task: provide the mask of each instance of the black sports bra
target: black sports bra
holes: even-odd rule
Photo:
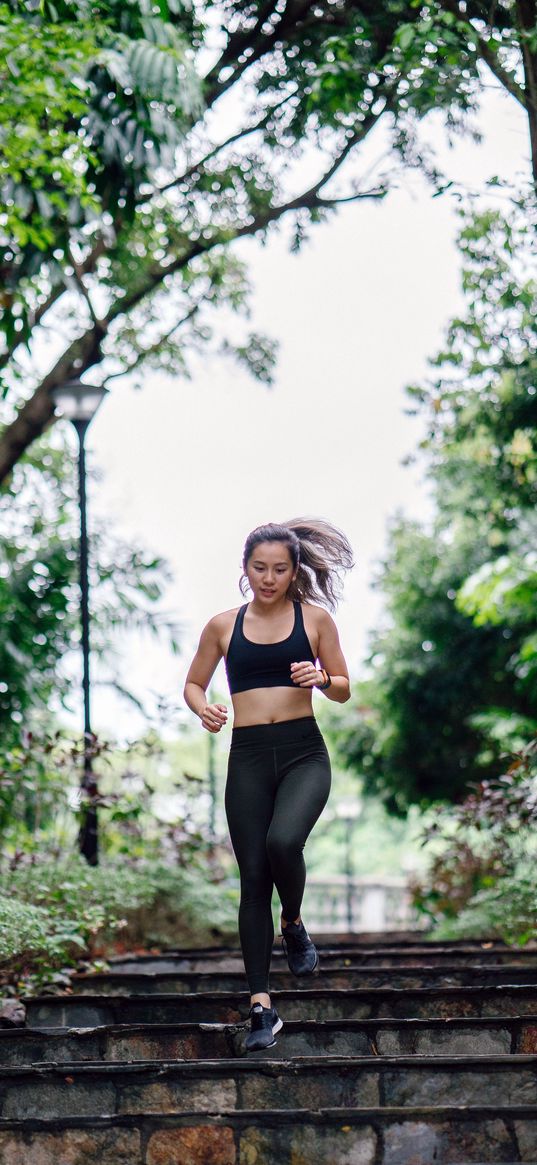
[[[291,634],[284,640],[273,643],[256,643],[245,638],[243,627],[244,617],[248,604],[245,604],[238,610],[225,662],[230,694],[256,688],[276,686],[288,686],[296,688],[291,677],[290,663],[306,660],[316,662],[304,625],[300,601],[294,600],[295,620]]]

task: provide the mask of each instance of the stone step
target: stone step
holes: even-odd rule
[[[487,966],[469,965],[461,968],[457,965],[385,968],[372,965],[368,967],[352,966],[327,970],[322,963],[314,978],[316,983],[327,989],[428,987],[507,984],[537,984],[537,965],[522,967],[508,964]],[[199,991],[240,991],[246,987],[245,969],[229,971],[216,969],[206,972],[189,971],[133,972],[110,972],[72,975],[71,983],[73,991],[78,994],[116,994],[191,993]],[[299,989],[312,985],[310,977],[296,978],[287,967],[271,971],[270,990]]]
[[[537,967],[537,949],[462,947],[456,950],[449,948],[431,949],[430,943],[423,948],[412,946],[401,949],[387,949],[347,947],[340,950],[318,944],[322,964],[325,969],[338,968],[348,966],[400,967],[401,965],[411,967],[431,966],[500,965],[504,964]],[[192,953],[187,951],[139,956],[125,956],[108,959],[110,970],[116,973],[172,973],[192,972],[201,973],[219,971],[244,971],[241,953],[225,949],[211,952]],[[285,969],[286,959],[281,947],[275,946],[272,955],[272,970]]]
[[[277,1042],[278,1054],[287,1058],[308,1055],[364,1056],[369,1055],[458,1055],[537,1054],[537,1019],[464,1017],[456,1019],[392,1019],[307,1021],[286,1020]],[[244,1038],[249,1025],[204,1024],[187,1023],[155,1025],[145,1024],[115,1025],[96,1028],[42,1030],[27,1028],[0,1031],[0,1065],[23,1065],[39,1062],[91,1061],[114,1062],[145,1060],[203,1060],[245,1055]],[[274,1054],[269,1049],[248,1055],[265,1058]]]
[[[492,1163],[537,1165],[537,1112],[534,1106],[447,1106],[437,1107],[356,1108],[308,1110],[264,1110],[261,1123],[258,1110],[229,1114],[134,1114],[111,1118],[99,1116],[0,1122],[0,1160],[7,1165],[203,1165],[385,1165],[488,1165]]]
[[[59,1065],[11,1066],[0,1071],[0,1120],[48,1117],[119,1115],[124,1113],[231,1112],[247,1109],[297,1108],[314,1110],[324,1107],[401,1107],[421,1105],[479,1105],[485,1096],[489,1105],[534,1105],[537,1117],[537,1056],[516,1055],[480,1057],[341,1057],[324,1055],[288,1060],[276,1056],[259,1061],[247,1057],[204,1061],[96,1064],[75,1062]]]
[[[537,1015],[537,989],[530,985],[501,984],[493,986],[446,986],[438,988],[373,988],[325,989],[321,987],[273,991],[272,999],[283,1019],[307,1020],[428,1017]],[[236,1023],[247,1019],[250,995],[246,992],[202,992],[196,993],[121,995],[45,995],[24,999],[29,1027],[91,1027],[121,1023],[150,1023],[207,1022]]]
[[[345,948],[403,951],[411,947],[418,947],[424,949],[444,949],[448,950],[494,948],[509,951],[515,949],[537,951],[537,940],[531,940],[522,947],[517,948],[494,936],[477,938],[435,939],[428,937],[428,932],[423,931],[405,932],[317,932],[309,926],[309,932],[317,944],[323,947],[338,950]],[[182,954],[187,953],[195,955],[206,954],[212,955],[221,952],[240,952],[239,941],[233,941],[201,947],[168,947],[167,953]],[[124,958],[123,954],[112,957]],[[275,937],[275,945],[279,941]]]

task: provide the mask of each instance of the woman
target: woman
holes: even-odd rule
[[[246,1050],[271,1047],[283,1024],[269,998],[269,971],[274,935],[271,900],[274,883],[281,901],[281,937],[290,970],[296,975],[312,974],[318,967],[318,954],[300,916],[306,874],[303,845],[328,800],[332,771],[326,746],[311,709],[314,686],[329,699],[341,703],[350,698],[348,672],[333,619],[324,606],[335,610],[341,573],[353,566],[351,547],[342,532],[321,519],[295,519],[282,525],[271,523],[256,528],[246,539],[240,588],[244,596],[248,585],[254,597],[249,603],[214,616],[204,628],[183,689],[186,702],[208,732],[218,733],[227,720],[227,705],[207,702],[206,690],[219,661],[224,656],[234,715],[225,794],[225,812],[240,873],[239,937],[251,996]]]

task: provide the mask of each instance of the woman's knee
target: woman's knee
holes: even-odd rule
[[[271,900],[273,888],[273,881],[270,869],[262,867],[241,868],[240,873],[241,897],[241,905],[256,903],[256,904],[270,902]]]
[[[266,841],[266,847],[268,856],[271,864],[293,860],[300,858],[304,847],[304,839],[295,833],[287,831],[283,832],[274,830],[269,830]]]

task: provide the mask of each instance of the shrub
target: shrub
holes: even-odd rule
[[[53,980],[65,983],[68,969],[76,969],[76,958],[95,959],[117,949],[117,932],[124,932],[123,946],[126,940],[142,944],[193,945],[201,939],[207,941],[214,935],[233,935],[236,929],[236,893],[217,882],[201,882],[199,872],[148,861],[129,864],[125,859],[108,860],[98,867],[90,867],[78,854],[59,862],[34,857],[1,874],[0,881],[4,903],[0,936],[0,960],[4,981],[12,988],[30,993]]]
[[[537,890],[533,869],[525,872],[521,871],[501,879],[496,885],[479,891],[469,901],[467,906],[454,918],[447,918],[439,922],[430,936],[437,940],[456,938],[498,938],[509,944],[522,946],[531,940],[537,940]]]
[[[506,942],[522,944],[537,936],[537,895],[532,877],[537,847],[535,828],[537,821],[537,738],[512,755],[511,763],[497,779],[479,782],[460,805],[440,807],[435,821],[421,832],[422,844],[439,841],[442,849],[435,854],[426,874],[412,880],[410,887],[415,907],[436,924],[427,937],[434,939],[490,935],[503,938]]]

